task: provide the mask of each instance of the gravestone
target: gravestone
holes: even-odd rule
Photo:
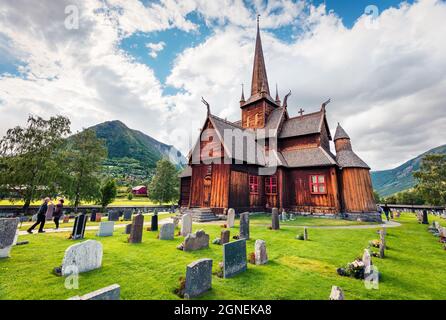
[[[249,213],[244,213],[240,214],[240,239],[244,239],[249,240],[250,236],[249,219]]]
[[[304,237],[304,241],[307,241],[309,239],[308,234],[308,228],[306,227],[304,227],[304,231],[303,235]]]
[[[386,228],[382,228],[380,231],[380,243],[382,243],[384,250],[386,247],[386,242],[385,238],[386,234],[387,233]]]
[[[93,209],[90,217],[90,222],[96,222],[96,218],[97,212],[95,209]]]
[[[119,221],[119,212],[114,210],[110,210],[112,211],[109,211],[108,217],[108,221]]]
[[[69,223],[70,218],[69,215],[64,215],[63,219],[63,223]]]
[[[162,225],[161,226],[159,235],[159,239],[162,240],[172,240],[174,239],[174,235],[175,229],[174,223],[166,223]]]
[[[370,253],[368,249],[364,249],[362,260],[364,264],[365,278],[367,278],[367,276],[371,274],[372,270],[371,268],[372,266],[372,259]]]
[[[422,224],[429,224],[428,219],[428,214],[427,210],[423,210],[422,215]]]
[[[62,264],[60,268],[60,273],[63,277],[71,274],[77,272],[81,273],[86,272],[100,268],[102,265],[103,250],[102,245],[100,242],[93,240],[87,240],[87,241],[80,243],[75,244],[66,249]]]
[[[186,277],[184,293],[184,297],[187,299],[199,296],[212,288],[212,259],[201,259],[191,263],[187,266],[186,273]]]
[[[209,235],[204,232],[203,230],[200,230],[195,233],[190,233],[185,237],[184,242],[183,250],[186,251],[194,251],[202,249],[209,248]]]
[[[227,243],[230,242],[230,230],[223,230],[221,231],[220,244],[222,245]]]
[[[283,211],[281,215],[282,219],[282,221],[287,221],[287,215],[285,211]]]
[[[132,224],[127,224],[125,228],[124,234],[130,234],[131,232],[131,230]]]
[[[125,212],[124,210],[124,214],[123,217],[124,221],[131,221],[132,219],[132,211],[130,210],[126,210]]]
[[[102,237],[113,236],[114,228],[114,221],[109,221],[105,222],[101,222],[99,226],[99,229],[97,235],[98,237]]]
[[[227,227],[230,228],[234,227],[235,221],[235,210],[231,208],[231,209],[228,210],[227,221]]]
[[[288,218],[292,221],[294,221],[295,220],[294,215],[295,214],[290,214],[290,218]]]
[[[223,245],[223,278],[229,278],[238,274],[242,272],[246,271],[247,267],[246,244],[246,239],[242,239],[236,241],[227,243]]]
[[[114,284],[105,288],[92,292],[82,296],[77,296],[67,299],[70,300],[91,300],[95,301],[102,300],[120,300],[120,287],[118,284]]]
[[[268,261],[267,253],[266,248],[266,242],[263,240],[259,240],[258,238],[255,243],[255,261],[256,265],[262,265],[267,263]]]
[[[37,220],[37,216],[39,215],[35,214],[33,215],[31,220],[33,221],[31,222],[36,222]]]
[[[0,218],[0,258],[8,258],[12,247],[17,240],[16,235],[19,222],[19,219],[15,218]]]
[[[83,213],[77,216],[76,216],[74,224],[73,229],[71,236],[71,239],[76,240],[85,238],[84,237],[85,229],[87,221],[87,217],[86,214]]]
[[[190,214],[184,214],[182,217],[181,231],[181,235],[185,237],[191,233],[192,233],[192,215]]]
[[[153,213],[155,214],[151,217],[151,231],[157,231],[158,229],[158,217],[157,213]]]
[[[279,230],[280,228],[280,222],[278,208],[273,208],[272,211],[272,230]]]
[[[95,222],[101,222],[102,218],[102,214],[101,213],[97,213],[95,218]]]
[[[144,221],[144,216],[141,214],[139,214],[135,216],[134,215],[133,220],[131,226],[130,237],[129,235],[128,242],[131,243],[140,243],[142,242],[142,238]]]
[[[343,291],[340,287],[334,286],[332,286],[331,294],[330,295],[329,300],[344,300],[344,295]]]

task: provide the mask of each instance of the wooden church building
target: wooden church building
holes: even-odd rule
[[[246,211],[267,211],[275,207],[288,212],[318,214],[336,214],[348,219],[381,220],[374,199],[369,166],[354,153],[349,135],[338,123],[334,138],[331,136],[326,114],[326,103],[316,112],[305,114],[301,110],[299,116],[290,117],[287,108],[288,93],[282,104],[276,88],[275,98],[271,97],[262,47],[259,26],[258,24],[250,97],[245,101],[243,90],[240,103],[241,121],[231,122],[213,115],[207,102],[203,100],[208,108],[208,114],[197,142],[189,154],[189,164],[180,175],[180,206],[189,209],[200,208],[216,214],[223,214],[230,208],[234,208],[238,213]],[[246,142],[241,152],[233,151],[235,136]],[[249,157],[253,143],[258,146],[254,157]],[[330,141],[334,141],[335,155],[330,151]]]

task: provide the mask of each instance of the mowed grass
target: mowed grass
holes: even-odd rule
[[[295,240],[295,236],[302,232],[301,228],[283,225],[279,231],[268,230],[266,226],[255,225],[253,216],[250,239],[247,243],[248,253],[253,251],[256,238],[266,240],[269,259],[268,265],[258,266],[249,264],[246,272],[229,279],[223,279],[213,276],[212,290],[199,299],[328,299],[332,285],[337,285],[344,289],[346,299],[446,299],[446,272],[446,252],[436,238],[427,231],[427,226],[418,224],[413,214],[404,214],[397,221],[402,223],[401,227],[388,229],[386,259],[373,258],[373,262],[382,274],[379,290],[367,290],[362,281],[337,275],[336,269],[362,255],[370,240],[377,238],[377,229],[309,229],[309,241]],[[120,229],[112,238],[96,238],[94,232],[86,232],[86,239],[94,239],[102,242],[104,249],[103,268],[80,275],[79,290],[67,290],[64,285],[65,279],[52,274],[52,268],[60,265],[66,248],[75,242],[67,239],[68,234],[22,235],[19,240],[29,240],[30,244],[13,248],[12,257],[0,261],[0,299],[65,299],[75,295],[84,294],[115,283],[121,284],[121,299],[179,299],[173,292],[179,283],[178,278],[185,275],[186,265],[200,258],[213,258],[215,272],[222,257],[222,246],[210,244],[210,248],[190,253],[180,251],[175,248],[184,238],[176,236],[173,241],[161,241],[157,239],[157,233],[144,231],[142,244],[128,244]],[[220,235],[221,227],[217,225],[194,225],[194,230],[203,229],[214,239]],[[239,232],[237,226],[231,229],[231,237]]]
[[[362,222],[345,220],[341,219],[329,218],[318,217],[304,216],[296,216],[295,220],[285,221],[284,222],[280,221],[280,226],[342,226],[361,225],[372,224],[369,222]],[[263,214],[255,214],[250,216],[250,220],[253,225],[264,225],[271,226],[271,215]]]

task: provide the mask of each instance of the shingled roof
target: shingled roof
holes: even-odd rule
[[[305,167],[320,166],[331,166],[337,164],[335,160],[333,155],[332,155],[322,148],[318,147],[319,148],[310,148],[287,151],[281,152],[286,162],[286,167],[293,168]]]
[[[341,150],[336,153],[336,160],[340,167],[345,168],[361,168],[370,169],[370,167],[358,156],[351,150]]]
[[[186,166],[183,170],[178,176],[180,178],[188,177],[192,176],[192,167],[188,165],[189,166]]]
[[[320,133],[324,124],[324,120],[325,116],[324,112],[321,111],[309,114],[288,119],[284,122],[279,138],[286,138],[291,137],[311,134]]]
[[[349,136],[341,126],[339,123],[338,124],[334,138],[334,142],[335,141],[339,139],[350,139],[350,137]]]

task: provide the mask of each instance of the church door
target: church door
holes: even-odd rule
[[[206,207],[210,207],[211,197],[212,176],[212,165],[209,165],[205,176],[203,186],[204,184],[203,193],[203,206]]]

